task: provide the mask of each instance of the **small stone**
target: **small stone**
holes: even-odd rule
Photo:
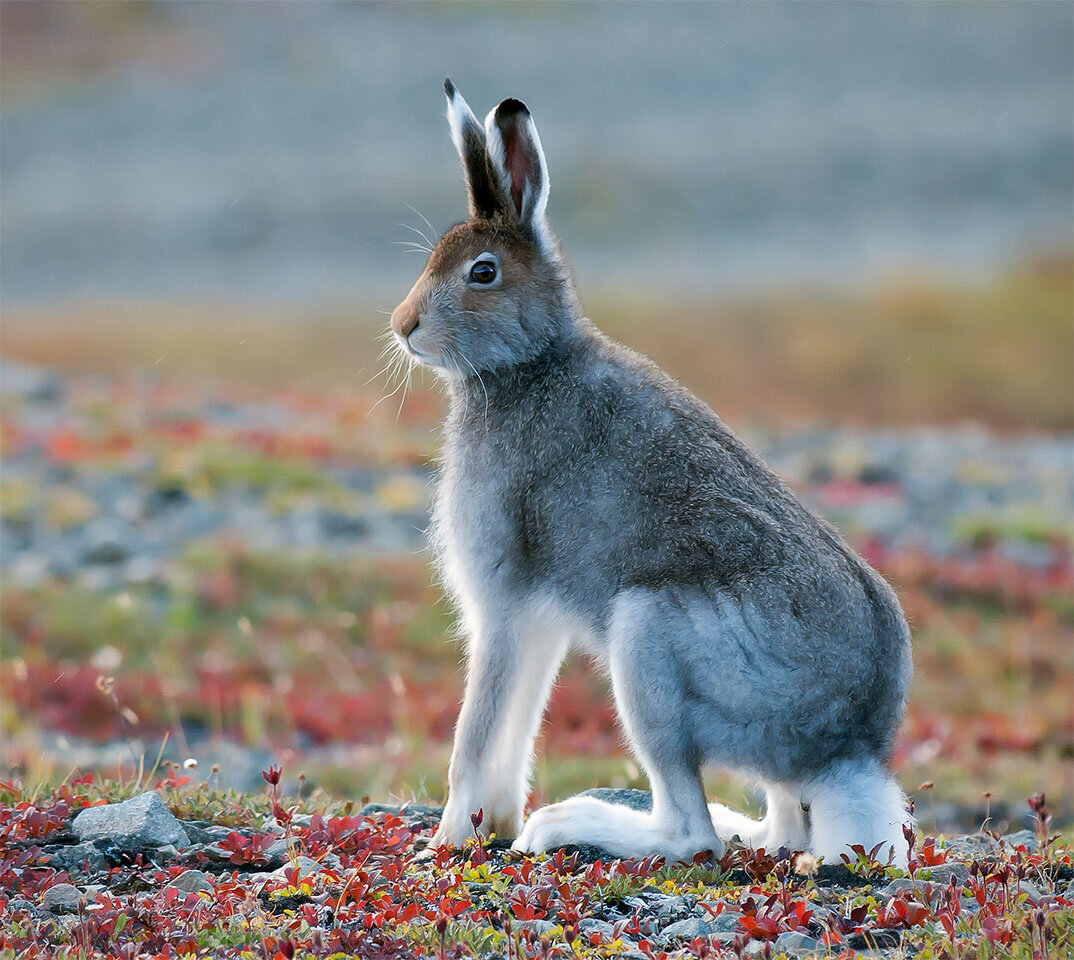
[[[1025,880],[1018,883],[1018,891],[1026,895],[1030,901],[1035,904],[1039,902],[1044,896],[1037,886]]]
[[[609,922],[592,918],[587,918],[580,921],[579,926],[579,931],[582,936],[587,937],[593,934],[599,934],[605,942],[610,942],[615,939],[614,926]]]
[[[666,940],[690,940],[700,937],[707,937],[719,933],[728,932],[725,925],[723,929],[715,921],[707,921],[697,917],[690,917],[671,924],[663,929],[662,934]]]
[[[655,903],[656,914],[660,919],[673,920],[687,917],[691,913],[695,900],[694,896],[683,895],[679,896],[665,896]]]
[[[47,849],[51,866],[69,871],[80,871],[85,863],[90,873],[108,869],[110,864],[107,858],[93,843],[85,842],[74,845],[57,847]]]
[[[179,848],[189,846],[190,840],[181,825],[163,803],[156,791],[149,791],[127,801],[84,809],[72,821],[71,830],[83,841],[106,838],[126,852],[140,852],[171,844]]]
[[[792,954],[800,955],[814,953],[823,949],[821,942],[813,937],[797,932],[788,932],[779,935],[775,942],[776,951],[781,951]]]
[[[441,820],[444,808],[420,804],[392,805],[376,803],[369,803],[360,809],[357,815],[369,817],[381,814],[389,814],[400,817],[410,824],[419,824],[424,827],[436,826]]]
[[[914,890],[921,885],[924,881],[915,881],[907,877],[894,879],[878,891],[879,895],[885,897],[895,897],[900,893],[907,890]]]
[[[548,920],[542,919],[532,919],[515,921],[514,926],[517,929],[528,930],[540,935],[551,934],[556,928],[556,924]]]
[[[174,844],[168,844],[160,846],[156,849],[157,859],[162,860],[173,859],[178,856],[178,851]]]
[[[953,857],[957,859],[966,861],[995,858],[1000,854],[1000,843],[987,835],[979,834],[977,835],[967,835],[955,839],[945,848],[949,859]]]
[[[37,907],[30,901],[19,896],[8,901],[7,907],[12,913],[25,911],[32,912],[36,912]]]
[[[1020,846],[1025,847],[1028,852],[1034,852],[1037,848],[1038,844],[1036,836],[1031,830],[1025,829],[1003,836],[1003,842],[1013,849],[1017,849]]]
[[[936,883],[949,884],[951,879],[954,878],[961,883],[965,883],[969,877],[969,868],[967,864],[958,861],[936,865],[928,869],[930,882]]]
[[[73,885],[65,883],[60,883],[48,888],[42,896],[42,908],[48,912],[60,914],[65,913],[76,913],[83,895],[79,889]]]
[[[729,932],[736,931],[741,913],[733,909],[726,909],[714,916],[699,904],[694,913],[718,932]],[[716,904],[710,904],[716,910]]]
[[[288,863],[272,872],[272,876],[276,878],[286,878],[286,872],[293,866],[297,867],[299,880],[305,879],[323,869],[339,870],[342,866],[339,858],[333,854],[328,854],[320,861],[304,856],[298,856],[294,864]]]
[[[165,889],[176,889],[186,893],[199,892],[210,892],[214,889],[205,874],[198,870],[188,869],[165,885]]]
[[[880,950],[887,947],[897,947],[901,942],[902,935],[900,930],[894,929],[876,929],[865,933],[854,934],[847,938],[846,945],[853,950],[865,951]]]
[[[281,838],[274,841],[264,850],[264,855],[269,866],[274,869],[283,865],[288,858],[288,847],[286,839]]]

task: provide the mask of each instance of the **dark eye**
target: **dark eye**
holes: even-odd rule
[[[489,261],[478,261],[472,267],[470,271],[469,278],[470,282],[482,284],[490,284],[496,279],[497,273],[497,269],[495,264]]]

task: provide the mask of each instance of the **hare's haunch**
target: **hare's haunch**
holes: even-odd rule
[[[828,525],[812,514],[712,411],[648,360],[604,336],[585,317],[546,217],[550,178],[533,119],[523,102],[504,99],[481,124],[447,80],[448,121],[463,165],[471,217],[441,237],[418,281],[390,319],[400,349],[442,375],[450,396],[432,538],[444,580],[459,612],[467,643],[467,679],[449,772],[449,798],[434,845],[459,845],[472,834],[471,813],[484,809],[483,830],[514,838],[519,850],[537,852],[569,843],[593,843],[623,857],[659,854],[679,860],[722,847],[734,834],[755,847],[802,849],[836,862],[849,843],[905,850],[900,826],[911,818],[887,764],[911,675],[910,635],[894,592]],[[573,644],[606,663],[623,726],[652,786],[653,809],[645,814],[582,796],[538,809],[522,824],[534,740],[560,661]],[[703,762],[713,762],[761,782],[767,790],[767,814],[759,823],[705,799],[699,772]]]

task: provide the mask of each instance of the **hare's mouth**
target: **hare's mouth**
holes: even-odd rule
[[[397,336],[397,341],[400,347],[409,360],[426,366],[437,367],[442,365],[438,358],[434,355],[421,350],[417,349],[406,339]]]

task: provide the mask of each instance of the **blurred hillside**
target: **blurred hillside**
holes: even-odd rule
[[[88,4],[36,1],[2,4],[2,283],[5,302],[182,298],[392,305],[419,265],[391,241],[414,238],[399,222],[426,229],[410,203],[442,230],[465,212],[461,181],[442,115],[441,80],[450,73],[480,113],[508,94],[524,97],[535,112],[552,169],[551,215],[586,291],[704,295],[718,287],[775,287],[799,280],[843,287],[899,269],[980,272],[1013,257],[1071,243],[1074,7],[1062,3],[784,4],[358,4],[146,2]]]

